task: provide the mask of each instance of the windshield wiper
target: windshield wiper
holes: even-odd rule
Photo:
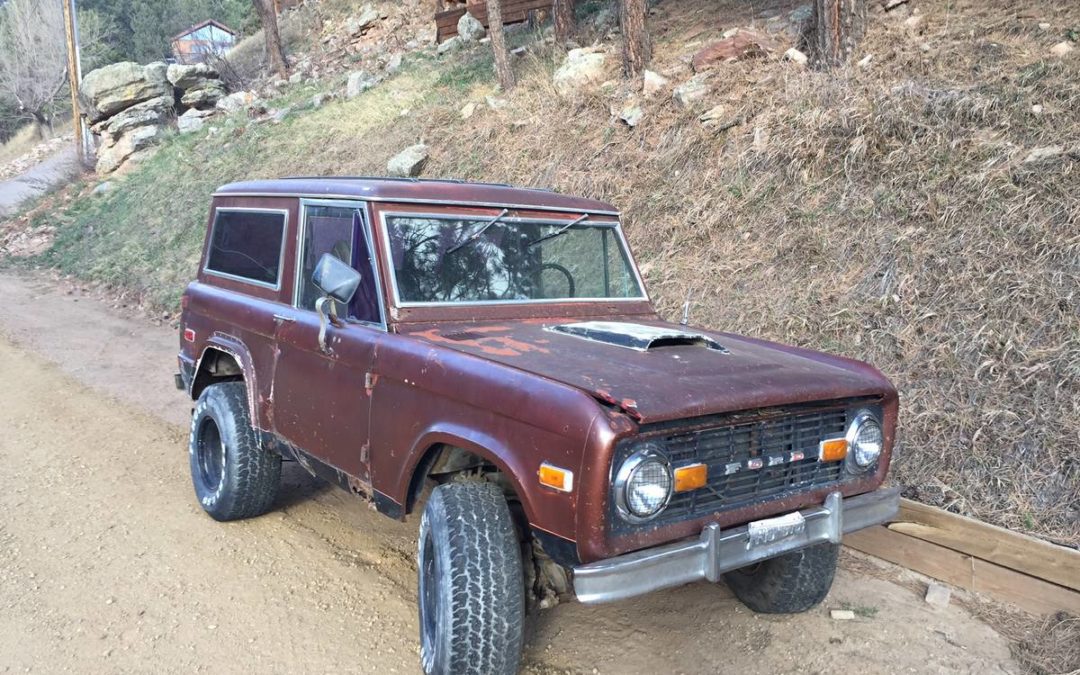
[[[509,213],[509,209],[504,209],[499,215],[485,224],[478,230],[474,233],[470,235],[465,239],[447,250],[446,255],[453,253],[479,238],[486,230],[500,221]]]
[[[587,220],[589,216],[585,214],[552,233],[545,235],[527,244],[525,248],[530,248],[538,244],[562,235],[574,226],[579,224]]]

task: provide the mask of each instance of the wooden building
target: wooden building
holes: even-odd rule
[[[197,24],[174,36],[170,40],[175,61],[181,64],[191,64],[203,62],[211,55],[222,55],[234,46],[237,40],[238,33],[220,22],[210,19]]]

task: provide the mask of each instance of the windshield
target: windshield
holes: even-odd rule
[[[615,223],[591,223],[584,217],[568,218],[564,221],[541,222],[512,219],[503,212],[500,216],[480,217],[386,216],[386,226],[399,303],[425,303],[517,302],[526,301],[579,299],[643,299],[644,295],[631,265]]]

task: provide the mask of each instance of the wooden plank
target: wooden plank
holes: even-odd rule
[[[882,526],[875,526],[844,536],[844,544],[852,548],[967,590],[985,594],[1037,614],[1051,614],[1062,611],[1080,616],[1080,594],[1067,588],[982,560],[924,540],[894,531]]]
[[[888,527],[893,530],[931,542],[1080,592],[1080,552],[1003,528],[916,502],[903,499],[898,517]]]
[[[488,27],[486,0],[480,0],[477,2],[468,4],[467,7],[445,10],[435,15],[437,30],[437,42],[442,42],[457,34],[457,21],[467,11],[471,14],[486,27]],[[553,0],[503,0],[502,4],[504,25],[525,22],[530,11],[550,8],[553,4]]]

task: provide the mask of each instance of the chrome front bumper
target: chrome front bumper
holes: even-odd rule
[[[703,579],[717,583],[724,573],[791,551],[819,543],[840,543],[841,535],[890,520],[899,511],[900,489],[893,487],[844,499],[839,492],[830,493],[823,505],[798,512],[805,526],[789,534],[782,533],[774,539],[754,533],[757,543],[752,543],[751,525],[759,531],[775,522],[781,529],[793,514],[724,530],[714,523],[706,526],[697,540],[689,540],[623,555],[574,568],[574,590],[579,601],[590,604],[619,600]]]

